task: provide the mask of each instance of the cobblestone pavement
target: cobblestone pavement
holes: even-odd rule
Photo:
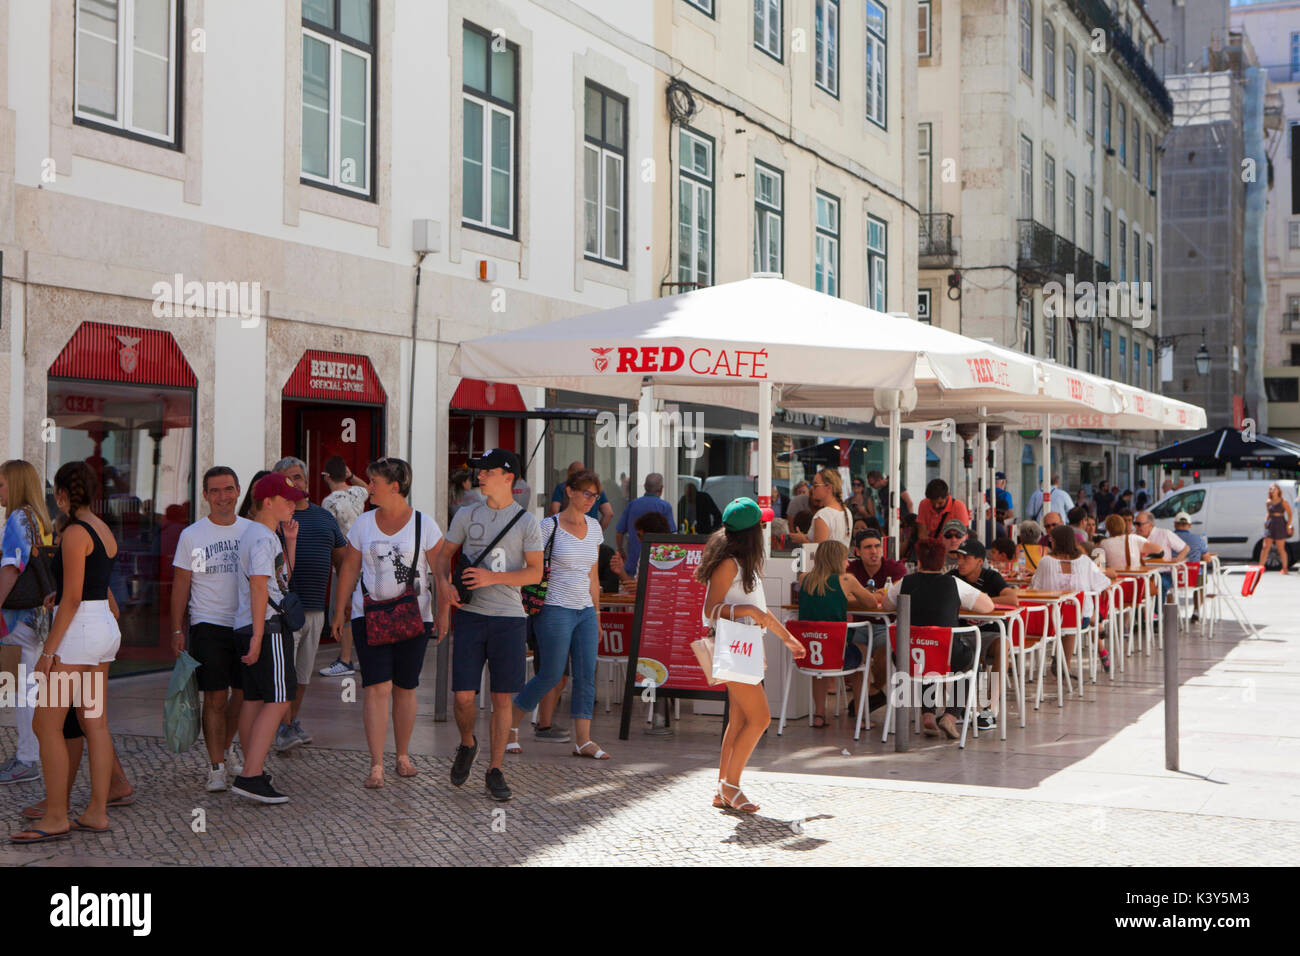
[[[229,793],[203,793],[200,755],[173,756],[155,738],[120,734],[116,743],[141,792],[136,805],[111,811],[114,831],[38,846],[0,848],[2,865],[100,865],[118,863],[230,865],[721,864],[949,864],[1276,865],[1293,863],[1292,847],[1300,844],[1300,824],[887,789],[874,782],[811,777],[793,783],[783,774],[750,773],[745,785],[764,808],[752,818],[729,815],[708,806],[714,777],[708,770],[659,774],[615,769],[574,760],[573,765],[510,763],[508,779],[518,796],[508,804],[494,804],[482,791],[483,755],[463,790],[448,782],[449,759],[420,758],[421,776],[407,782],[391,775],[381,791],[360,788],[368,759],[361,753],[309,748],[275,760],[270,771],[293,802],[277,807],[252,806]],[[37,786],[9,786],[0,793],[0,812],[18,829],[20,808],[40,793]],[[74,795],[74,807],[85,804],[84,768]],[[0,743],[12,747],[14,731],[5,728]],[[201,809],[207,832],[193,832]]]

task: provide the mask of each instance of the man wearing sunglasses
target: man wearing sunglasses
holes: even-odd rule
[[[959,551],[966,542],[970,534],[970,528],[953,518],[944,523],[941,536],[943,543],[948,554],[945,569],[950,571],[957,567]]]
[[[949,488],[944,480],[935,478],[926,485],[925,499],[921,503],[917,512],[917,518],[922,534],[927,537],[940,537],[946,522],[953,520],[963,527],[970,526],[970,512],[964,503],[950,495]]]

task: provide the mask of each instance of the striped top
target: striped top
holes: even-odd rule
[[[551,552],[545,604],[572,609],[581,609],[593,606],[591,595],[590,569],[597,563],[603,536],[599,521],[586,515],[587,531],[586,538],[578,539],[559,524],[559,515],[544,518],[540,525],[544,553],[550,545]]]

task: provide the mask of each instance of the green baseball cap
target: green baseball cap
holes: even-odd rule
[[[753,499],[748,497],[740,497],[729,503],[723,511],[722,520],[724,526],[732,530],[745,530],[752,527],[762,521],[772,521],[772,509],[761,509]]]

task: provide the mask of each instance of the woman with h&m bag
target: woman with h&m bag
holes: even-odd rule
[[[410,464],[399,458],[383,458],[367,466],[369,499],[376,509],[359,515],[348,532],[348,545],[340,568],[337,595],[352,595],[351,602],[341,599],[335,607],[332,628],[336,640],[342,637],[346,614],[350,614],[355,653],[360,667],[364,696],[364,726],[372,765],[364,786],[374,790],[384,785],[383,755],[391,700],[398,777],[409,778],[419,773],[410,759],[409,744],[416,717],[416,693],[429,640],[433,633],[433,590],[431,569],[443,544],[442,530],[428,514],[414,510],[407,501],[412,482]]]
[[[722,513],[722,528],[713,533],[705,547],[695,579],[708,586],[703,610],[704,624],[713,626],[715,621],[747,622],[762,628],[754,635],[760,657],[763,653],[762,630],[771,630],[789,647],[796,660],[805,656],[806,650],[767,609],[761,579],[764,558],[762,512],[754,500],[744,497],[733,500]],[[740,788],[740,778],[756,744],[770,724],[771,715],[763,685],[729,680],[725,681],[730,707],[730,717],[722,743],[718,786],[712,805],[746,813],[755,813],[760,807],[747,799]],[[718,671],[718,659],[715,653],[714,672]]]

